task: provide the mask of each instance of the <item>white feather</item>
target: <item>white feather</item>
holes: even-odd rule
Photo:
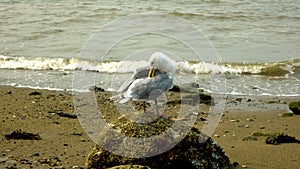
[[[149,60],[150,64],[150,66],[156,69],[158,69],[167,73],[171,75],[172,76],[174,76],[176,69],[175,62],[165,55],[164,53],[160,52],[157,52],[153,53]]]

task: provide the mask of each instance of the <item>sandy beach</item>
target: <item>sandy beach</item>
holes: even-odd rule
[[[91,150],[94,143],[85,133],[75,115],[71,93],[62,91],[53,91],[22,88],[18,88],[7,86],[0,86],[0,93],[1,97],[0,106],[1,125],[0,132],[1,136],[0,151],[0,168],[71,168],[83,168],[87,156]],[[291,116],[287,116],[288,108],[288,103],[300,99],[299,97],[268,97],[228,96],[223,116],[217,128],[211,137],[222,147],[232,163],[237,162],[241,168],[267,169],[270,168],[296,168],[300,166],[300,162],[299,158],[300,146],[298,143],[285,143],[277,145],[266,144],[267,135],[274,133],[283,133],[300,139],[299,125],[300,121],[300,116],[295,115]],[[8,139],[8,135],[17,130],[38,135],[41,140]],[[200,129],[203,125],[204,121],[197,121],[194,125]],[[202,104],[203,112],[207,113],[209,106]]]

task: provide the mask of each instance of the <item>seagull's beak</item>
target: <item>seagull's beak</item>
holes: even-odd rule
[[[155,75],[155,69],[152,67],[150,67],[150,69],[148,73],[148,77],[154,77]]]

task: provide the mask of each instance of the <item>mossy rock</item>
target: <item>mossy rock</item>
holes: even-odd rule
[[[271,136],[273,135],[269,133],[259,132],[254,132],[250,135],[257,137],[264,136]]]
[[[158,151],[167,146],[173,143],[177,136],[175,138],[174,133],[177,129],[167,134],[168,141],[160,141],[164,139],[151,143],[143,143],[140,149],[138,147],[135,142],[130,145],[124,146],[126,139],[116,139],[120,134],[125,135],[130,138],[152,138],[157,135],[159,139],[162,132],[169,131],[174,123],[172,120],[162,118],[158,118],[157,120],[147,123],[139,124],[123,119],[119,120],[119,122],[114,124],[113,128],[121,133],[111,132],[111,128],[104,128],[99,135],[99,140],[101,140],[101,147],[97,144],[94,146],[91,152],[88,156],[85,166],[86,169],[104,169],[122,165],[136,165],[147,166],[152,169],[171,169],[175,168],[198,169],[223,168],[233,168],[232,164],[219,145],[209,137],[199,131],[198,129],[194,128],[187,130],[187,134],[172,147],[170,149],[152,156],[147,156],[148,151]],[[129,152],[129,155],[135,155],[141,157],[133,157],[125,155],[118,155],[107,150],[107,146],[110,150],[123,151],[123,149],[128,149],[124,152]]]
[[[292,102],[289,104],[289,108],[294,114],[299,115],[300,115],[300,101],[296,102]]]
[[[121,166],[117,166],[109,168],[110,169],[152,169],[147,166],[135,165],[119,165]]]
[[[282,117],[293,117],[295,114],[294,113],[286,112],[282,114]]]
[[[6,138],[10,140],[10,139],[23,140],[41,140],[41,138],[39,134],[36,134],[25,132],[20,129],[16,130],[9,134],[5,135]]]
[[[300,140],[296,139],[296,138],[283,133],[276,133],[270,136],[266,139],[266,144],[272,144],[277,145],[283,143],[300,143]]]
[[[255,136],[250,136],[252,135],[245,137],[241,140],[246,141],[256,141],[259,139]]]
[[[300,74],[300,66],[295,66],[293,72],[296,74]]]
[[[261,75],[272,76],[283,76],[289,73],[291,73],[287,70],[282,69],[280,65],[276,65],[274,66],[269,66],[262,69],[260,73]]]
[[[196,101],[199,101],[199,103],[208,104],[214,104],[214,102],[212,96],[203,92],[205,91],[202,89],[198,89],[199,85],[195,83],[189,83],[182,86],[174,85],[172,89],[171,89],[168,91],[180,93],[185,93],[185,95],[183,97],[184,100],[179,100],[173,101],[168,103],[177,104],[181,104],[182,102],[183,101],[183,103],[192,103]]]
[[[200,103],[209,104],[214,103],[213,100],[213,99],[210,95],[203,93],[199,93],[200,99]]]

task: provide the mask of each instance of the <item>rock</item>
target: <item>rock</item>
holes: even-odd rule
[[[239,166],[239,163],[238,162],[234,162],[233,165],[235,167]]]
[[[199,88],[201,86],[197,83],[193,83],[195,82],[191,83],[186,84],[192,88]]]
[[[221,136],[217,134],[214,134],[214,138],[215,137],[219,138]]]
[[[59,166],[61,162],[62,161],[58,158],[60,157],[54,156],[52,157],[43,159],[39,159],[38,161],[39,163],[53,167],[54,166],[57,168],[56,166]]]
[[[296,139],[295,137],[289,136],[283,133],[276,133],[272,135],[268,137],[267,136],[266,143],[267,144],[272,144],[277,145],[283,143],[300,143],[300,140]]]
[[[210,95],[203,93],[199,93],[200,101],[200,103],[209,104],[214,104],[213,99]]]
[[[149,166],[135,165],[119,165],[121,166],[117,166],[109,168],[110,169],[152,169],[148,167]]]
[[[237,103],[238,102],[242,102],[242,98],[236,98]]]
[[[261,75],[272,76],[283,76],[291,72],[289,72],[289,71],[282,68],[281,67],[280,65],[273,65],[266,67],[261,69],[260,75],[261,73]]]
[[[189,92],[196,90],[194,89],[198,89],[200,87],[199,84],[195,83],[187,83],[180,86],[176,85],[174,85],[172,89],[168,90],[171,91],[176,92],[180,92],[191,93]],[[203,90],[201,89],[199,89],[199,92],[203,92]]]
[[[41,93],[36,91],[32,91],[34,92],[29,93],[30,96],[37,95],[41,95]]]
[[[77,115],[76,114],[72,114],[61,112],[56,112],[56,114],[62,117],[70,118],[75,119],[77,118]]]
[[[22,164],[24,164],[31,165],[32,163],[30,160],[26,159],[21,159],[18,161]]]
[[[7,169],[17,169],[18,168],[17,165],[17,161],[15,160],[7,160],[5,163]]]
[[[299,115],[300,115],[300,101],[296,102],[292,102],[289,104],[289,108],[294,114]]]
[[[0,163],[3,163],[7,161],[8,159],[8,157],[1,157],[0,159]]]
[[[245,128],[250,128],[250,126],[246,124],[247,125],[242,126]]]
[[[69,135],[78,136],[82,136],[83,133],[82,132],[78,132],[74,131]]]
[[[294,113],[285,113],[281,114],[281,117],[290,117],[294,116]]]
[[[182,86],[174,85],[172,89],[168,90],[174,92],[191,93],[199,93],[199,95],[189,95],[188,97],[194,98],[194,99],[199,100],[200,97],[200,103],[209,104],[213,104],[213,99],[210,94],[205,94],[203,90],[201,89],[197,89],[198,85],[199,84],[193,83],[189,84],[186,84]],[[195,98],[196,96],[198,98]]]
[[[269,136],[273,135],[269,133],[258,132],[254,132],[250,135],[258,137],[265,136]]]
[[[89,88],[89,90],[97,92],[105,92],[105,90],[101,88],[96,86],[93,86]]]
[[[56,114],[60,116],[61,117],[63,117],[75,119],[77,118],[77,115],[76,114],[72,114],[63,112],[60,110],[56,110],[52,111],[48,111],[49,114]]]
[[[255,119],[253,118],[247,118],[247,121],[255,121]]]
[[[73,108],[74,106],[73,101],[71,98],[70,100],[66,100],[62,101],[57,105],[60,107],[68,107]]]
[[[294,66],[294,68],[293,72],[296,74],[300,74],[300,66]]]
[[[171,100],[166,103],[169,104],[176,105],[185,104],[195,104],[199,102],[200,103],[211,105],[215,105],[214,104],[213,98],[209,95],[204,93],[198,93],[194,92],[196,93],[189,93],[185,95],[181,98],[175,100]]]
[[[240,166],[243,168],[247,168],[247,165],[244,164]]]
[[[251,136],[248,136],[242,139],[244,141],[256,141],[259,139],[255,136],[249,135]]]
[[[39,156],[41,155],[37,152],[36,152],[31,155],[33,156]]]
[[[174,85],[173,88],[169,89],[169,91],[177,92],[181,92],[180,87],[178,85]]]
[[[190,91],[187,89],[186,89],[183,87],[177,86],[179,85],[174,85],[173,88],[169,89],[169,91],[176,92],[190,93],[192,92]]]
[[[23,131],[20,129],[14,131],[10,134],[8,134],[4,136],[8,139],[15,139],[30,140],[41,140],[41,136],[40,138],[39,134],[28,133]]]
[[[9,91],[5,94],[8,95],[13,94],[11,93],[13,92]]]
[[[91,152],[88,156],[85,166],[86,169],[103,169],[123,165],[139,165],[153,169],[158,169],[165,168],[163,169],[182,168],[196,169],[211,168],[229,168],[233,167],[228,158],[218,144],[209,137],[200,132],[199,130],[193,127],[182,140],[178,140],[178,143],[174,145],[171,149],[165,151],[160,154],[149,156],[149,151],[159,151],[163,148],[172,145],[177,137],[177,135],[171,134],[175,132],[168,129],[174,124],[174,121],[167,119],[159,118],[149,123],[136,123],[124,118],[113,124],[115,129],[122,134],[114,134],[117,132],[112,132],[109,127],[103,128],[99,136],[99,140],[101,140],[101,147],[97,144],[94,146]],[[116,137],[122,137],[118,135],[125,135],[129,138],[141,138],[139,139],[158,137],[159,141],[148,143],[142,143],[142,146],[135,146],[133,151],[132,145],[123,146],[127,139],[122,139],[118,140]],[[126,149],[131,150],[125,152],[132,156],[121,156],[104,149],[103,147],[109,147],[110,150],[114,150],[122,152]],[[159,133],[163,132],[171,131],[170,134],[163,135]],[[141,158],[133,158],[133,156],[139,156]]]

